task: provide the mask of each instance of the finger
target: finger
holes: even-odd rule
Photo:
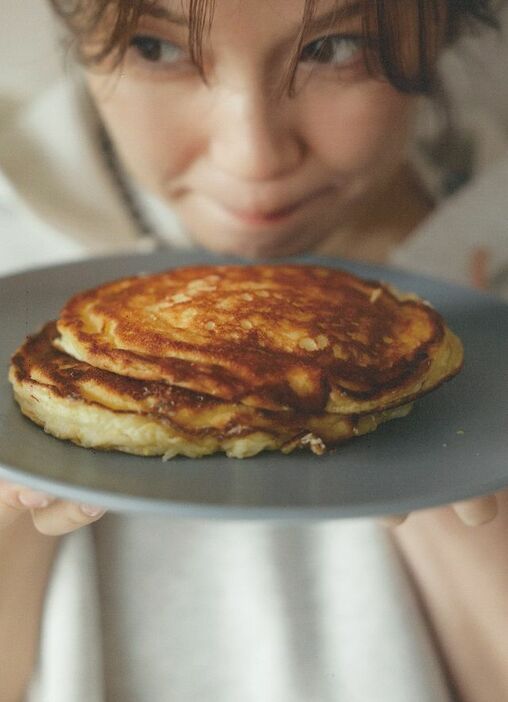
[[[5,481],[0,481],[0,529],[8,526],[13,523],[23,514],[33,508],[43,508],[49,506],[54,499],[50,496],[41,492],[37,492],[21,486],[9,483]]]
[[[496,516],[498,512],[498,505],[495,495],[488,495],[465,501],[458,502],[452,505],[453,509],[461,521],[467,526],[478,526],[492,521]]]
[[[52,536],[62,535],[71,532],[95,522],[103,516],[105,512],[103,508],[87,505],[82,505],[65,501],[57,501],[44,508],[32,510],[32,516],[35,527],[39,532],[45,535]]]
[[[404,523],[407,519],[409,515],[406,513],[404,514],[390,515],[380,518],[380,523],[384,526],[388,528],[395,528],[400,525]]]

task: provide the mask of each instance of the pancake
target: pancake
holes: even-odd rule
[[[220,450],[232,457],[242,458],[254,455],[264,450],[279,450],[288,453],[298,448],[308,448],[318,454],[348,439],[375,430],[380,423],[408,414],[411,405],[381,412],[362,415],[312,414],[293,411],[274,412],[225,401],[159,381],[141,380],[99,369],[71,357],[55,348],[54,343],[58,333],[55,322],[50,322],[37,334],[27,339],[13,357],[9,377],[14,389],[14,395],[24,414],[51,434],[83,446],[109,450],[113,449],[141,455],[161,455],[168,459],[179,454],[197,458]]]
[[[176,269],[153,275],[133,277],[109,283],[73,297],[63,309],[57,325],[60,336],[56,343],[66,353],[95,367],[135,379],[160,381],[237,404],[266,410],[349,415],[381,412],[406,404],[433,389],[460,371],[464,358],[461,343],[431,306],[412,295],[404,295],[381,283],[363,280],[341,270],[295,265],[254,265],[250,266],[201,266]]]

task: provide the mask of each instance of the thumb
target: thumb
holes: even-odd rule
[[[498,505],[495,495],[488,495],[465,501],[457,502],[452,505],[453,509],[461,521],[467,526],[478,526],[490,522],[495,518],[498,512]]]

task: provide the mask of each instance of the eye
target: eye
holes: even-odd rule
[[[326,64],[337,66],[345,65],[353,61],[364,46],[364,41],[361,37],[335,35],[320,38],[306,45],[302,50],[299,61]]]
[[[183,50],[169,41],[150,36],[140,35],[133,37],[130,42],[130,47],[135,50],[142,60],[156,64],[174,64],[181,60],[186,55]]]

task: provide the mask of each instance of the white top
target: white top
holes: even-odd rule
[[[451,702],[447,686],[411,586],[387,532],[369,520],[304,523],[204,521],[110,514],[93,526],[64,538],[52,575],[45,605],[39,664],[27,702],[313,702]],[[0,268],[4,272],[97,254],[144,249],[147,243],[140,241],[98,149],[93,116],[81,93],[67,83],[50,92],[0,137],[0,229],[3,241]],[[472,248],[480,243],[492,251],[491,277],[499,283],[508,260],[504,226],[508,204],[497,182],[508,182],[508,157],[448,202],[394,256],[396,264],[465,282]],[[168,238],[177,246],[187,242],[175,218],[166,210]],[[141,197],[152,217],[161,217],[161,205]]]

